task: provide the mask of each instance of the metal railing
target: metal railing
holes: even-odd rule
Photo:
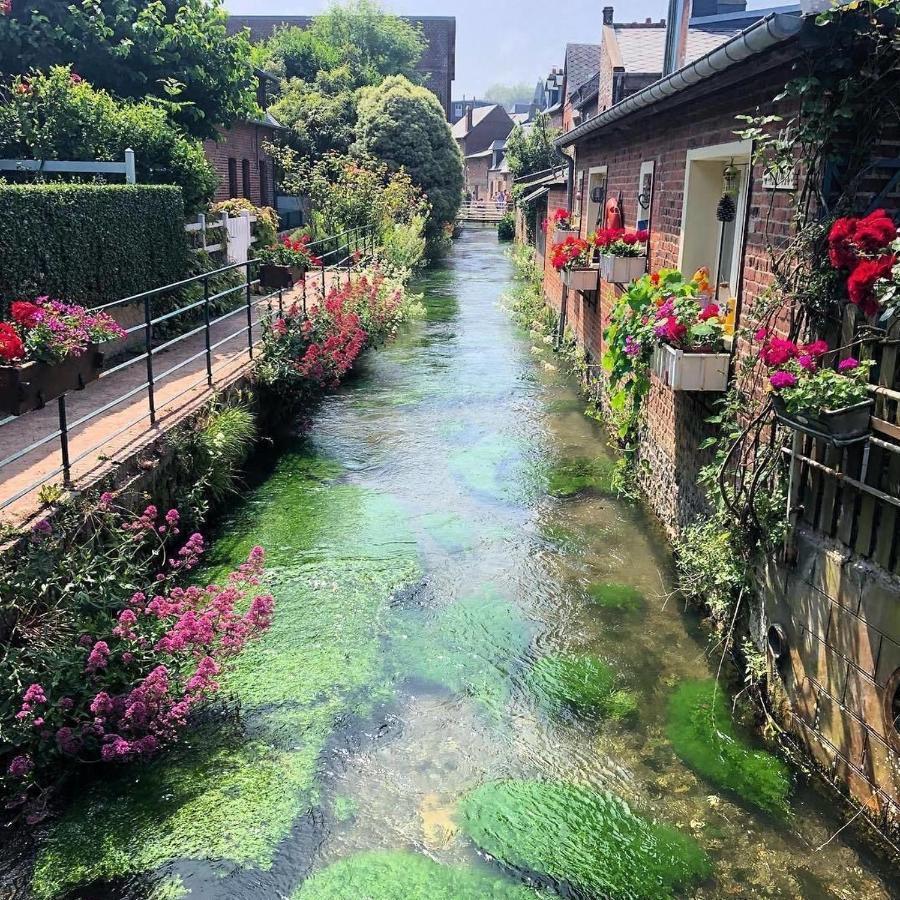
[[[143,364],[146,373],[140,383],[71,421],[65,393],[57,399],[56,427],[0,460],[0,486],[12,466],[40,449],[58,441],[59,463],[7,496],[0,495],[1,511],[60,476],[65,489],[73,487],[72,470],[79,462],[101,450],[129,430],[148,420],[151,428],[156,428],[159,413],[157,401],[161,384],[200,359],[205,359],[203,375],[163,401],[168,407],[203,385],[212,390],[216,375],[246,353],[251,362],[261,334],[254,338],[254,325],[259,326],[261,309],[271,311],[274,300],[283,311],[284,289],[259,294],[260,278],[252,274],[260,260],[254,259],[237,263],[95,307],[96,311],[128,310],[140,313],[140,321],[124,329],[126,345],[136,335],[140,352],[131,352],[127,358],[100,373],[100,382],[115,378],[125,371]],[[315,296],[325,296],[329,286],[329,273],[350,279],[353,268],[375,256],[377,234],[372,226],[352,228],[310,243],[307,247],[317,262],[299,285],[303,314],[307,316],[311,290]],[[74,456],[69,450],[72,432],[111,412],[116,407],[143,392],[146,396],[146,409]],[[159,356],[199,335],[204,334],[203,347],[159,372]],[[155,302],[197,285],[202,288],[202,298],[165,311],[154,310]],[[214,366],[214,351],[246,335],[246,342],[241,350]],[[224,275],[243,270],[243,282],[219,291],[211,290],[211,283]],[[166,322],[178,327],[179,317],[193,315],[185,330],[178,329],[173,337],[161,333]],[[40,411],[0,418],[0,439],[5,429]],[[221,337],[216,330],[237,317],[246,317],[240,326]],[[219,304],[231,305],[234,297],[233,307],[215,316]]]

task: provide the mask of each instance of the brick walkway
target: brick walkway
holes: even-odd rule
[[[205,337],[203,331],[154,354],[156,426],[150,424],[145,360],[139,358],[131,365],[88,385],[84,390],[69,393],[66,398],[72,488],[85,490],[115,467],[151,443],[223,389],[247,375],[251,367],[245,307],[232,316],[211,327],[213,386],[207,384]],[[39,485],[28,489],[34,483],[63,485],[60,437],[55,437],[0,470],[0,522],[19,525],[40,511]],[[0,463],[27,446],[59,431],[58,404],[54,401],[43,408],[0,425]],[[252,307],[252,331],[254,346],[261,338],[260,318],[266,310],[266,301],[259,300]],[[302,298],[300,289],[284,293],[285,306]],[[88,421],[79,421],[109,405],[107,409]],[[344,275],[329,274],[329,286]],[[316,300],[313,291],[309,291],[308,302]]]

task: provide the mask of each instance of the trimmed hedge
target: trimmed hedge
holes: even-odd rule
[[[182,279],[188,270],[188,249],[184,227],[184,209],[181,188],[170,186],[49,183],[24,185],[0,185],[0,308],[5,309],[10,301],[45,295],[88,306],[107,302]]]

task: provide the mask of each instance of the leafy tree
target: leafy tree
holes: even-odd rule
[[[54,65],[70,65],[82,78],[118,97],[139,100],[152,97],[187,131],[197,137],[213,137],[216,126],[226,126],[255,109],[249,42],[244,35],[228,36],[223,0],[70,0],[11,0],[8,13],[0,16],[0,76],[7,78],[33,70],[47,70]]]
[[[379,86],[364,88],[359,92],[357,134],[353,152],[383,160],[392,171],[406,170],[412,180],[425,194],[431,206],[428,235],[433,243],[454,220],[460,203],[463,184],[463,163],[459,148],[451,133],[442,108],[436,97],[424,87],[416,86],[402,75],[386,78]]]
[[[523,82],[515,84],[496,83],[487,88],[484,95],[484,99],[511,108],[516,102],[529,103],[533,100],[534,86]]]
[[[0,157],[50,159],[122,160],[125,148],[134,149],[138,180],[142,183],[176,184],[182,187],[186,209],[191,210],[204,206],[215,190],[216,177],[203,152],[201,142],[188,137],[169,120],[164,109],[149,102],[119,101],[74,75],[66,67],[53,67],[49,73],[15,78],[0,94]]]
[[[313,30],[289,25],[277,27],[272,36],[252,48],[252,60],[256,66],[282,78],[291,79],[300,79],[310,82],[315,80],[320,71],[325,71],[341,66],[342,60],[339,48],[323,42]]]
[[[507,141],[506,156],[511,173],[514,178],[562,165],[562,158],[556,150],[553,142],[562,132],[558,129],[551,127],[549,116],[545,113],[539,111],[533,123],[527,127],[515,126]]]

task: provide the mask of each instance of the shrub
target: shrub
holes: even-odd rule
[[[497,231],[498,235],[498,240],[502,242],[508,242],[514,240],[515,236],[515,218],[513,212],[507,211],[498,223]]]
[[[140,185],[98,185],[53,183],[28,185],[0,185],[0,303],[50,294],[89,307],[180,280],[186,273],[188,258],[184,229],[184,208],[178,188]]]
[[[408,223],[396,222],[383,230],[379,255],[389,269],[398,273],[409,273],[421,266],[424,261],[426,246],[424,235],[425,219],[424,215],[414,215]]]
[[[675,555],[678,589],[688,602],[707,607],[717,621],[724,621],[728,619],[736,598],[746,582],[746,566],[735,550],[735,538],[728,526],[722,522],[717,515],[704,521],[695,523],[687,527],[675,543]]]
[[[276,211],[270,207],[257,207],[249,200],[245,198],[230,198],[211,205],[208,211],[215,216],[225,212],[230,216],[237,216],[243,212],[247,212],[256,217],[254,232],[259,246],[267,246],[275,242],[278,233],[279,219]]]
[[[47,159],[122,161],[126,147],[134,150],[138,183],[175,184],[183,190],[185,208],[190,212],[203,208],[214,193],[217,179],[199,141],[190,139],[171,123],[161,105],[145,102],[118,101],[105,92],[73,77],[69,68],[55,67],[47,74],[36,73],[16,79],[5,92],[0,92],[4,102],[0,106],[0,157]],[[33,174],[16,177],[33,178]]]

